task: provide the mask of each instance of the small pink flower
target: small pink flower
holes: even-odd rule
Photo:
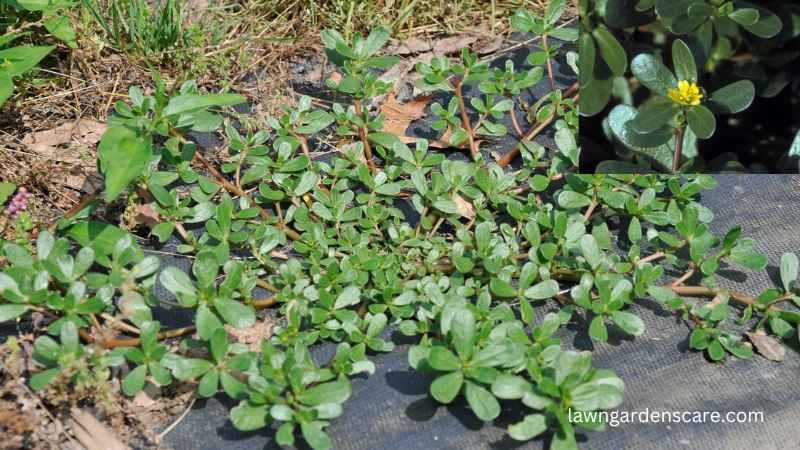
[[[6,214],[13,218],[17,218],[20,212],[25,211],[28,207],[28,200],[32,194],[24,187],[20,187],[14,197],[13,197],[6,210]]]

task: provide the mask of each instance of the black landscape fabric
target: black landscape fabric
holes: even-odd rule
[[[600,450],[637,449],[791,449],[800,447],[796,427],[800,412],[800,356],[795,341],[781,364],[757,356],[749,360],[729,359],[723,364],[710,363],[701,353],[687,350],[687,327],[654,301],[634,306],[648,325],[644,334],[636,339],[611,334],[608,344],[597,344],[594,350],[595,366],[612,369],[625,381],[625,400],[619,411],[763,411],[762,423],[680,423],[664,424],[630,423],[608,428],[603,432],[585,432],[578,435],[580,448]],[[547,448],[547,437],[524,443],[513,441],[504,433],[508,422],[518,420],[522,411],[507,410],[493,423],[480,423],[460,400],[447,407],[439,405],[427,393],[430,377],[411,370],[407,362],[408,343],[395,336],[398,347],[392,353],[373,356],[377,369],[373,376],[354,378],[352,395],[342,414],[328,429],[336,450],[387,450]],[[800,176],[730,175],[717,175],[718,188],[703,193],[701,203],[714,211],[713,231],[721,235],[733,226],[742,226],[744,234],[756,239],[756,248],[770,257],[766,272],[731,269],[721,271],[723,285],[752,295],[775,284],[778,278],[778,262],[782,252],[800,250]],[[237,432],[226,417],[234,403],[221,397],[197,402],[182,422],[166,436],[166,444],[177,450],[204,449],[278,449],[271,429],[250,433]],[[591,349],[592,344],[585,332],[586,324],[573,323],[562,336],[565,347]],[[323,344],[315,349],[315,357],[326,361],[334,347]]]

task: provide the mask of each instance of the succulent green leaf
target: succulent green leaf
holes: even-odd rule
[[[638,80],[646,87],[652,91],[660,95],[666,95],[668,90],[677,86],[677,79],[669,70],[657,56],[650,54],[639,54],[631,61],[631,70]]]
[[[655,132],[670,124],[680,110],[680,107],[669,99],[664,97],[657,97],[640,107],[634,119],[632,120],[631,125],[634,131],[641,134],[646,134]]]
[[[146,167],[152,157],[152,139],[142,133],[126,126],[112,126],[104,134],[98,146],[98,157],[105,182],[105,202],[112,202],[130,183],[143,174]]]
[[[464,380],[462,372],[457,371],[444,375],[440,376],[433,381],[430,387],[430,393],[435,400],[441,403],[448,404],[452,402],[458,394],[461,389]]]
[[[689,127],[699,139],[707,139],[711,137],[716,129],[716,120],[714,114],[709,109],[702,105],[691,107],[687,110],[687,118]]]
[[[716,112],[724,114],[734,114],[742,111],[748,108],[755,98],[755,85],[749,80],[742,80],[730,84],[713,92],[709,99],[709,107]]]
[[[527,441],[537,436],[548,429],[546,417],[541,414],[530,414],[525,416],[523,420],[509,426],[508,428],[509,436],[513,439],[519,441]]]
[[[625,72],[627,68],[627,55],[625,50],[616,38],[607,27],[602,25],[592,31],[592,34],[599,48],[601,55],[611,70],[612,74],[616,76],[622,76]]]
[[[796,254],[792,253],[785,253],[781,256],[780,263],[780,275],[783,287],[787,292],[792,290],[797,280],[798,274],[798,268],[800,263]]]
[[[685,80],[695,82],[697,81],[697,70],[694,57],[690,49],[684,41],[680,39],[678,39],[673,42],[672,51],[673,64],[675,69],[675,74],[678,80]]]
[[[467,381],[465,388],[465,396],[470,407],[479,419],[486,421],[491,421],[498,417],[500,413],[500,407],[499,403],[493,394],[488,390],[482,386],[473,382]]]

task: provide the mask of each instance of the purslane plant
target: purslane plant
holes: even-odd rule
[[[638,141],[645,140],[653,147],[661,145],[670,140],[674,133],[674,151],[671,170],[676,173],[681,167],[682,149],[687,129],[699,139],[708,139],[713,135],[716,128],[715,114],[734,114],[745,110],[754,99],[755,87],[750,80],[742,80],[729,84],[709,94],[698,85],[698,75],[694,56],[688,45],[682,39],[677,39],[673,42],[672,51],[674,74],[656,56],[648,54],[639,54],[631,63],[631,70],[639,82],[653,92],[651,99],[640,107],[632,121],[610,125],[612,129],[629,128],[615,136],[624,142],[634,144]]]
[[[329,422],[342,414],[343,404],[351,394],[351,387],[347,372],[336,374],[342,367],[335,365],[329,368],[319,368],[312,358],[306,346],[299,343],[287,347],[285,352],[265,342],[261,350],[264,360],[257,372],[251,375],[248,380],[249,398],[231,410],[231,420],[238,429],[246,431],[262,428],[274,421],[282,422],[275,435],[276,442],[283,447],[295,444],[295,434],[297,430],[313,449],[332,448],[330,437],[323,431]],[[339,350],[346,351],[345,344],[341,344]]]
[[[353,101],[352,106],[346,109],[337,103],[334,108],[337,124],[337,134],[344,136],[352,136],[360,138],[360,146],[367,164],[373,172],[377,170],[373,158],[372,145],[379,145],[385,148],[390,148],[398,138],[382,131],[382,118],[371,114],[365,107],[365,103],[375,97],[386,94],[392,89],[393,84],[380,79],[375,71],[369,69],[388,69],[400,60],[394,56],[376,56],[385,45],[392,34],[388,28],[379,28],[374,30],[365,38],[357,33],[351,42],[347,42],[336,30],[324,30],[321,35],[329,59],[344,71],[343,76],[338,82],[331,79],[327,82],[328,87],[338,92],[352,96]]]
[[[612,159],[601,164],[598,170],[616,172],[647,169],[674,171],[705,167],[707,162],[697,156],[698,139],[707,139],[714,135],[719,115],[739,113],[749,108],[755,96],[770,98],[778,95],[795,96],[797,87],[791,85],[798,56],[785,50],[800,34],[792,24],[800,12],[796,5],[778,1],[755,4],[743,1],[701,0],[580,0],[579,7],[581,20],[580,53],[581,115],[588,118],[602,113],[605,138],[613,145]],[[672,59],[674,73],[665,68],[662,62]],[[640,86],[649,91],[641,94]]]
[[[129,103],[121,102],[99,149],[106,189],[102,198],[91,199],[65,215],[53,232],[41,231],[34,245],[0,242],[0,321],[14,320],[37,311],[47,323],[38,333],[32,385],[38,392],[79,387],[81,392],[109,380],[109,367],[120,366],[123,392],[131,396],[149,384],[195,386],[197,396],[226,395],[239,404],[229,414],[237,429],[254,430],[277,424],[276,442],[291,446],[299,437],[316,450],[333,447],[326,429],[347,407],[355,374],[373,374],[380,352],[393,351],[389,327],[416,341],[408,353],[410,367],[437,375],[429,387],[432,399],[447,404],[462,395],[479,420],[491,420],[502,414],[499,400],[520,402],[527,416],[507,428],[510,437],[523,442],[550,431],[553,449],[576,448],[576,428],[598,429],[600,424],[576,422],[567,410],[594,411],[619,406],[624,383],[610,371],[593,367],[590,353],[563,350],[555,333],[580,315],[594,341],[606,341],[610,326],[636,337],[646,331],[634,305],[648,296],[662,302],[687,324],[691,348],[706,351],[712,360],[752,356],[751,344],[766,357],[780,359],[781,342],[800,326],[800,314],[787,305],[800,303],[797,256],[787,253],[780,263],[782,286],[753,297],[718,287],[717,271],[728,264],[763,270],[768,261],[737,228],[720,237],[708,230],[713,214],[696,201],[699,192],[716,184],[709,176],[575,175],[580,150],[567,116],[555,121],[557,152],[523,140],[521,166],[513,172],[490,160],[454,161],[430,148],[424,139],[411,146],[380,134],[379,119],[364,107],[334,105],[335,131],[345,140],[332,160],[312,160],[303,150],[316,137],[302,126],[318,127],[330,119],[304,99],[270,127],[225,124],[230,160],[219,166],[191,141],[191,129],[218,130],[224,120],[207,108],[242,101],[231,94],[200,95],[192,82],[173,94],[159,83],[150,97],[132,88]],[[98,220],[97,207],[124,195],[127,207],[147,206],[157,213],[150,230],[154,241],[180,240],[179,251],[193,257],[190,272],[163,266],[123,228]],[[330,85],[363,100],[377,93],[373,76],[365,72],[386,34],[380,30],[373,38],[355,38],[352,46],[330,33],[326,44],[346,57],[344,77]],[[268,336],[255,346],[236,341],[238,332],[263,325],[262,308],[276,308],[278,320]],[[191,323],[169,330],[155,320],[154,309],[166,306],[188,310]],[[524,80],[529,76],[508,66],[485,80],[484,88],[504,97],[508,93],[498,80]],[[327,361],[314,360],[313,344],[334,343],[337,352]],[[664,280],[665,265],[684,272],[678,279]],[[165,299],[152,294],[157,282],[171,294]],[[611,233],[610,218],[622,224],[622,234]],[[161,341],[181,338],[172,352]],[[378,150],[366,159],[368,143]]]

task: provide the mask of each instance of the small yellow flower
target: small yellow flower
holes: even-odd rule
[[[669,89],[668,94],[669,98],[680,105],[691,106],[695,106],[699,105],[703,97],[703,95],[696,83],[682,80],[678,84],[678,88]]]

